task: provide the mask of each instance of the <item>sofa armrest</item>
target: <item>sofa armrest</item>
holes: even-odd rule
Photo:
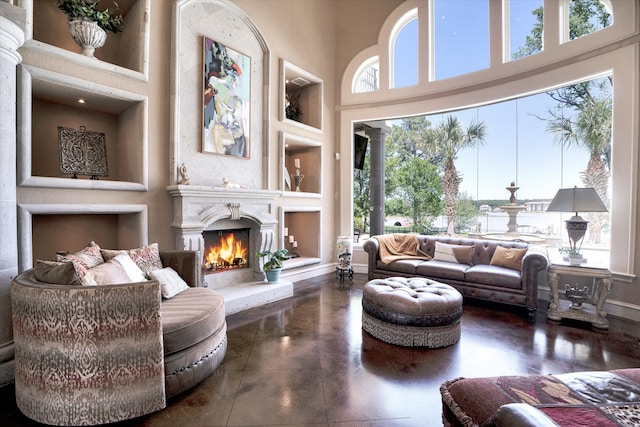
[[[31,269],[13,279],[11,291],[12,316],[15,347],[15,392],[17,405],[26,416],[41,423],[55,425],[90,425],[110,423],[140,416],[165,408],[163,344],[160,309],[161,303],[159,282],[155,281],[117,285],[82,286],[46,284],[33,280]],[[87,402],[91,403],[92,410],[87,412]]]
[[[525,403],[514,403],[504,405],[494,414],[489,423],[489,426],[494,427],[558,427],[558,424],[537,408]]]
[[[363,244],[363,250],[368,253],[368,280],[374,279],[373,272],[377,264],[377,261],[380,259],[379,254],[379,241],[373,237],[366,240]]]
[[[160,251],[160,257],[164,267],[170,267],[178,273],[183,280],[191,287],[197,287],[201,286],[201,262],[198,261],[197,251]]]
[[[548,267],[549,261],[547,250],[545,247],[538,245],[529,245],[526,253],[522,261],[521,277],[523,289],[525,290],[527,297],[526,305],[531,316],[535,313],[537,307],[538,273]]]
[[[530,245],[523,259],[522,266],[522,272],[530,269],[536,272],[544,269],[548,267],[549,263],[548,251],[544,246],[538,245]]]

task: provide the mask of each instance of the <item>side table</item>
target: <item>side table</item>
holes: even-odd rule
[[[608,269],[585,266],[575,266],[559,263],[551,263],[548,269],[548,283],[551,288],[551,300],[546,317],[550,320],[559,321],[564,318],[590,322],[594,328],[606,330],[610,327],[604,305],[611,288],[612,276]],[[561,275],[566,275],[582,277],[590,277],[594,279],[594,288],[590,293],[594,294],[590,303],[583,305],[583,301],[589,301],[589,295],[581,290],[570,287],[568,298],[572,301],[567,308],[561,308],[560,304],[558,284]]]

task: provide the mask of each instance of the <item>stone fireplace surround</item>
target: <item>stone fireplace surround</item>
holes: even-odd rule
[[[272,202],[282,194],[278,191],[273,191],[241,188],[239,189],[190,185],[173,185],[166,188],[173,199],[174,209],[172,227],[176,235],[175,248],[180,249],[197,251],[201,260],[205,252],[203,230],[227,230],[243,228],[250,228],[249,259],[249,268],[203,275],[203,285],[216,290],[225,298],[226,313],[230,314],[253,307],[288,297],[293,295],[293,284],[289,281],[281,279],[279,283],[269,284],[265,283],[260,260],[253,255],[259,251],[271,250],[276,246],[275,237],[275,228],[278,223],[272,213]]]

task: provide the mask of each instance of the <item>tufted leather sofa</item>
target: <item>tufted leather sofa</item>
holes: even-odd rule
[[[430,256],[434,256],[436,241],[454,245],[466,245],[475,247],[472,265],[433,260],[408,259],[395,261],[385,264],[380,260],[379,243],[375,236],[363,242],[363,248],[368,254],[368,280],[397,276],[402,277],[427,277],[451,285],[466,297],[526,307],[531,316],[535,312],[537,304],[537,287],[538,273],[546,268],[549,262],[546,248],[517,241],[498,241],[479,239],[454,238],[446,236],[434,236],[418,235],[419,249]],[[489,264],[498,245],[507,248],[527,248],[519,271]]]
[[[225,311],[223,297],[211,289],[200,287],[200,271],[196,251],[159,251],[163,266],[173,268],[188,284],[190,288],[169,299],[161,299],[160,284],[155,280],[120,285],[84,286],[45,283],[35,280],[33,268],[17,276],[12,283],[12,303],[15,349],[15,388],[18,407],[28,417],[41,423],[55,425],[90,425],[110,423],[140,416],[164,408],[168,398],[192,387],[210,375],[221,363],[227,349]]]

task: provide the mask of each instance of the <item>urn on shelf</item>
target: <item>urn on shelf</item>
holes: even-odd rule
[[[101,0],[57,0],[57,6],[68,16],[68,23],[71,36],[76,43],[82,47],[82,54],[86,56],[93,57],[96,48],[102,47],[106,40],[107,32],[117,33],[123,31],[123,18],[121,14],[116,14],[118,7],[117,3],[113,2],[114,7],[110,9],[99,10],[95,7]]]

